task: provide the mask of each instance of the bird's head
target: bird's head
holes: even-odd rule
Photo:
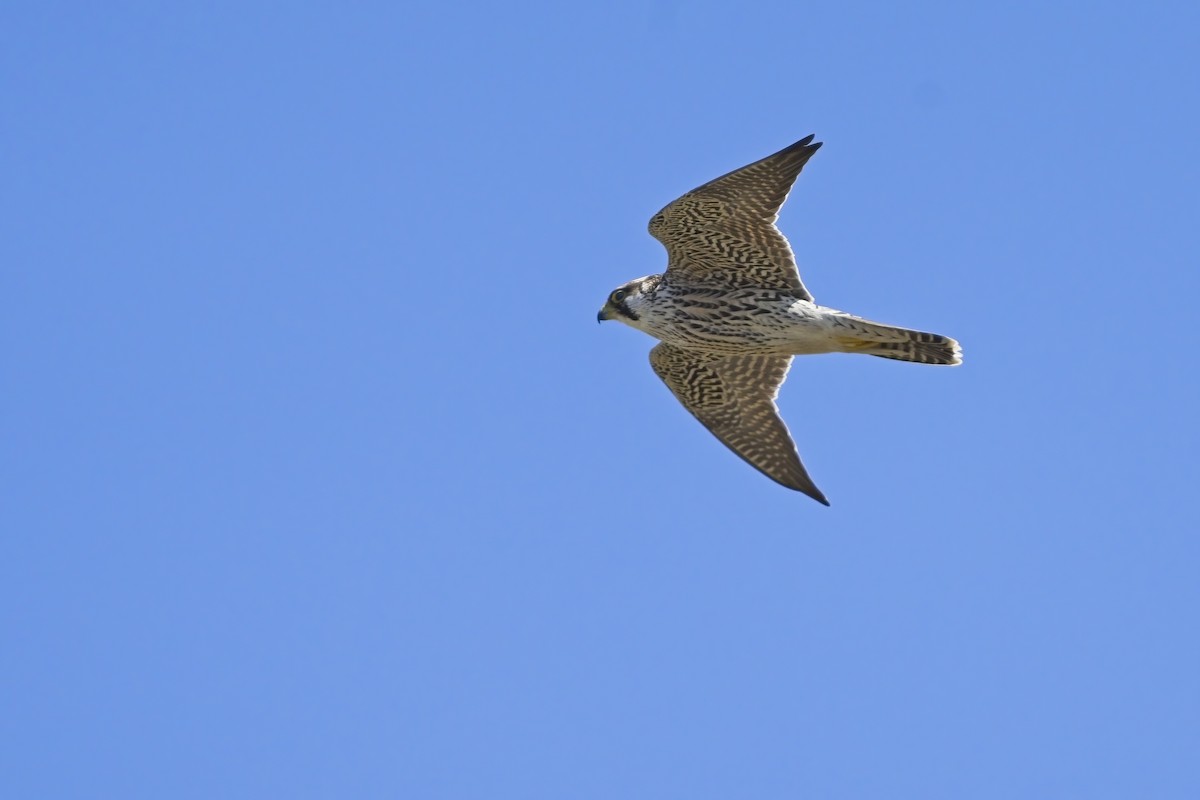
[[[640,329],[641,310],[662,279],[662,275],[651,275],[631,281],[619,287],[612,292],[597,316],[598,321],[615,320]]]

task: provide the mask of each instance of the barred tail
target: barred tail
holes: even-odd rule
[[[846,352],[862,353],[879,357],[911,362],[939,365],[957,365],[962,363],[961,347],[956,340],[937,334],[894,327],[855,319],[854,326],[857,330],[855,335],[838,337]]]
[[[907,341],[892,343],[878,343],[868,348],[858,351],[880,357],[919,363],[939,365],[957,365],[962,363],[961,349],[957,341],[948,337],[930,333],[910,331],[911,338]]]

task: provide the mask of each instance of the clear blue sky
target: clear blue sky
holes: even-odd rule
[[[1006,3],[207,4],[7,2],[0,14],[0,253],[3,312],[0,795],[9,798],[832,798],[1200,798],[1200,522],[1196,513],[1200,75],[1194,3]],[[830,509],[774,485],[726,451],[678,406],[647,366],[648,337],[594,317],[611,288],[665,265],[645,221],[680,192],[814,132],[822,142],[780,218],[817,301],[872,318],[950,334],[963,342],[966,365],[950,370],[844,355],[798,360],[779,401]]]

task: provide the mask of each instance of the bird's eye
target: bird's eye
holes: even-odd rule
[[[623,301],[629,293],[625,289],[619,289],[614,291],[611,297],[612,303],[619,303]]]

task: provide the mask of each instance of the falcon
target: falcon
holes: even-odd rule
[[[960,365],[961,347],[950,337],[877,323],[817,304],[800,278],[791,247],[774,222],[798,174],[821,145],[811,135],[778,152],[691,190],[662,209],[650,219],[649,232],[667,248],[667,271],[630,281],[611,292],[598,315],[598,321],[617,320],[660,340],[650,353],[651,367],[684,407],[733,452],[771,479],[829,506],[829,502],[809,476],[774,401],[795,356],[822,353],[856,353],[925,364]]]

